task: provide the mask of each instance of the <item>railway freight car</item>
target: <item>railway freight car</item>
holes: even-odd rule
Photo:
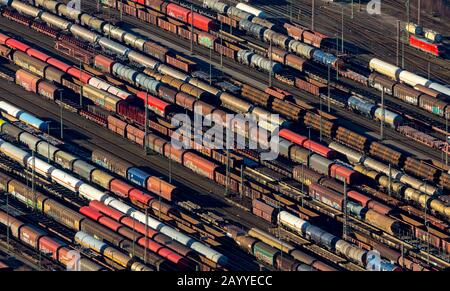
[[[0,110],[3,112],[7,113],[9,115],[14,117],[28,125],[42,131],[46,131],[47,127],[48,124],[44,121],[29,113],[24,111],[9,103],[5,101],[0,101]]]
[[[189,8],[183,7],[175,3],[171,3],[170,1],[148,1],[130,0],[131,2],[142,5],[165,15],[181,21],[187,25],[191,25],[197,29],[207,32],[217,28],[217,22],[213,19],[206,16],[193,11]]]
[[[369,86],[381,91],[382,89],[386,93],[407,103],[418,107],[426,111],[438,116],[444,117],[450,109],[450,108],[441,93],[429,87],[419,84],[414,85],[414,88],[402,83],[397,82],[387,77],[377,73],[372,73],[369,77]]]
[[[95,149],[92,153],[91,159],[95,163],[117,174],[132,183],[155,193],[159,193],[164,198],[170,201],[176,197],[178,191],[176,187],[135,167],[128,162],[120,158],[100,149]]]

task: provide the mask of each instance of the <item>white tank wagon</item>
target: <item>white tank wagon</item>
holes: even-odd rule
[[[213,10],[220,13],[226,13],[228,9],[230,6],[224,3],[217,0],[204,0],[203,3],[203,7],[212,9]]]

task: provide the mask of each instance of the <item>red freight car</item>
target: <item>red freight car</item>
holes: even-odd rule
[[[310,93],[316,96],[318,96],[323,92],[326,87],[325,85],[321,86],[317,86],[320,84],[317,84],[317,85],[302,79],[298,77],[295,77],[295,87]]]
[[[94,66],[98,69],[103,72],[112,73],[112,68],[115,63],[115,61],[111,59],[99,54],[94,57]]]
[[[170,2],[166,9],[166,14],[177,19],[190,24],[192,21],[192,25],[196,28],[208,32],[213,28],[214,24],[214,20],[207,17],[199,14],[195,12],[191,13],[190,9],[184,8],[180,6]]]
[[[71,68],[67,70],[67,73],[73,77],[76,78],[85,84],[88,84],[89,80],[92,76],[92,75],[84,71],[82,71],[74,67],[71,67]]]
[[[441,44],[435,43],[433,43],[423,38],[418,37],[413,35],[411,35],[409,40],[409,44],[413,47],[439,57],[443,55],[444,53],[444,48]]]
[[[63,71],[64,72],[68,72],[68,71],[71,67],[71,66],[65,63],[54,58],[51,58],[47,60],[47,63]]]
[[[167,5],[166,11],[167,15],[168,15],[179,20],[184,22],[188,22],[189,18],[188,18],[191,11],[178,5],[171,3]]]
[[[50,56],[37,50],[33,49],[29,49],[28,51],[27,49],[27,54],[32,57],[36,58],[44,62],[47,62],[50,58]]]
[[[11,38],[8,38],[5,42],[6,45],[14,49],[19,50],[23,52],[26,52],[27,50],[31,48],[31,47],[21,42]]]

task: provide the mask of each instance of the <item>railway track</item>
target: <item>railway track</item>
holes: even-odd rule
[[[37,191],[42,190],[51,194],[52,198],[64,203],[74,210],[85,205],[81,198],[60,185],[51,183],[38,175],[33,175],[32,171],[23,168],[18,164],[1,155],[0,156],[0,168],[10,176],[28,185],[34,183]],[[72,231],[62,226],[51,219],[36,211],[30,210],[29,206],[25,206],[19,202],[15,202],[15,198],[11,197],[8,202],[5,197],[0,197],[0,205],[12,205],[20,211],[18,212],[27,213],[27,217],[20,217],[23,221],[35,224],[48,231],[48,233],[58,237],[69,244],[73,244],[74,240],[75,232]],[[83,249],[79,249],[79,251],[92,260],[108,269],[114,269],[105,263],[100,256],[96,255],[90,251]],[[4,140],[14,141],[6,136],[2,136]]]
[[[220,203],[210,202],[210,197],[206,197],[206,196],[193,198],[192,195],[186,195],[184,196],[189,198],[189,199],[201,204],[202,205],[212,205],[217,204],[221,207],[206,207],[206,209],[219,209],[223,210],[221,214],[231,219],[244,216],[241,213],[241,215],[232,211],[225,210],[229,207],[231,210],[231,206],[230,206],[223,208]],[[203,184],[193,181],[185,179],[184,181],[189,183],[188,188],[192,189],[192,187],[196,186],[197,192],[200,188],[203,193],[213,194],[209,187],[202,186]],[[242,263],[236,268],[238,269],[242,268],[248,270],[256,269],[253,264],[246,264]],[[105,142],[103,147],[98,143],[88,143],[93,147],[100,147],[105,150],[110,150],[108,146],[109,142]],[[241,221],[239,222],[249,227],[252,225],[258,225],[262,228],[262,224],[255,223],[255,221],[252,221],[246,224]],[[229,252],[228,257],[234,257],[237,259],[238,256]],[[183,175],[172,175],[172,177],[176,179],[181,177]],[[165,167],[160,167],[159,171],[167,171]],[[78,203],[78,207],[83,206],[83,203]],[[220,202],[227,202],[227,198]],[[224,213],[229,212],[228,215]],[[240,259],[242,262],[242,255]],[[192,194],[192,191],[188,191],[191,193]],[[229,250],[224,249],[228,252]],[[35,38],[36,41],[39,40]],[[129,141],[126,142],[129,143]]]
[[[12,256],[35,271],[52,271],[59,270],[61,271],[65,269],[57,264],[42,256],[39,258],[38,252],[13,238],[7,239],[6,235],[0,233],[0,249],[4,254],[5,252],[8,256]]]

